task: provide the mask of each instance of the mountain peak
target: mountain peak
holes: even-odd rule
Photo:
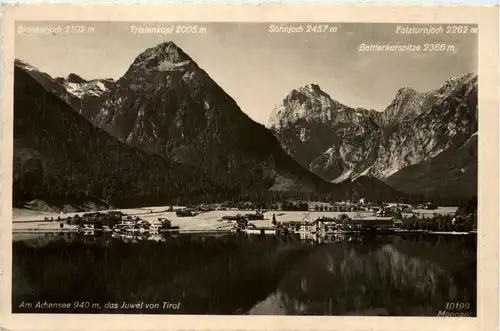
[[[314,91],[323,92],[319,86],[320,85],[318,85],[314,83],[310,83],[305,85],[300,89],[304,89],[310,91]]]
[[[460,81],[464,81],[467,82],[478,78],[478,73],[476,72],[470,72],[466,74],[465,74],[459,78]]]
[[[26,62],[25,62],[21,60],[16,58],[15,61],[15,65],[26,65]]]
[[[74,73],[70,73],[67,78],[66,81],[70,83],[82,84],[87,83],[87,81],[78,75]]]
[[[301,104],[311,99],[322,98],[331,99],[329,95],[320,88],[319,85],[313,83],[309,83],[291,91],[284,99],[285,102],[297,102]]]
[[[451,77],[445,81],[445,83],[437,89],[438,94],[439,93],[448,93],[452,90],[457,88],[458,87],[462,87],[467,85],[472,86],[476,86],[477,88],[477,77],[478,79],[477,73],[468,73],[459,77]]]
[[[159,70],[167,70],[177,66],[185,64],[193,60],[179,47],[175,43],[168,41],[151,48],[149,48],[139,55],[132,64],[133,67],[143,67],[147,69],[155,68]]]
[[[281,104],[276,105],[272,110],[269,121],[268,126],[278,128],[283,125],[287,126],[287,123],[293,123],[299,119],[314,120],[324,122],[331,121],[335,114],[333,113],[346,107],[334,100],[325,92],[320,88],[318,84],[309,83],[291,91],[283,100]]]
[[[24,61],[19,59],[15,59],[15,66],[17,66],[24,69],[24,70],[33,71],[40,71],[37,68],[31,65]]]
[[[419,93],[414,89],[410,87],[406,86],[407,87],[403,87],[398,90],[396,95],[406,95],[410,94],[410,95]]]

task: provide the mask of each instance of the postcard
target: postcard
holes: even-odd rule
[[[495,330],[498,326],[498,9],[488,6],[317,4],[212,4],[154,5],[85,4],[77,5],[19,5],[4,8],[3,24],[2,155],[2,327],[11,330],[429,330]]]

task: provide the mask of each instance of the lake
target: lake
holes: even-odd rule
[[[13,243],[13,286],[12,301],[13,313],[217,314],[338,315],[434,316],[445,313],[476,316],[476,255],[477,239],[475,235],[362,235],[338,235],[331,237],[302,238],[295,236],[284,237],[237,234],[172,234],[146,238],[115,238],[108,234],[89,236],[79,233],[18,236]]]

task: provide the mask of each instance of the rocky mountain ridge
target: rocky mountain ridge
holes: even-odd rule
[[[80,100],[80,105],[76,107],[78,108],[77,111],[85,117],[91,119],[98,114],[101,105],[109,96],[115,84],[114,80],[110,78],[106,79],[95,79],[88,81],[71,72],[66,79],[62,78],[56,78],[56,81],[63,85],[68,93]]]
[[[434,193],[445,194],[444,190],[431,187],[418,189],[409,183],[411,178],[404,179],[404,169],[427,161],[425,169],[438,163],[429,161],[446,151],[449,157],[475,134],[478,128],[477,89],[477,74],[467,74],[461,77],[449,79],[439,88],[423,93],[407,87],[399,89],[391,103],[382,113],[371,110],[351,108],[334,101],[318,87],[311,93],[297,93],[297,91],[312,91],[305,87],[294,90],[284,98],[283,102],[274,108],[268,125],[280,142],[285,151],[305,167],[327,180],[335,182],[364,175],[373,176],[394,185],[397,189],[412,193]],[[472,188],[477,181],[469,176],[467,187]],[[444,182],[447,178],[445,173],[439,173]],[[458,177],[454,177],[455,186],[460,184]],[[464,194],[474,194],[470,189],[466,192],[459,190]],[[468,161],[477,163],[477,159],[469,158]],[[439,184],[433,180],[434,186]],[[464,162],[457,160],[457,164]]]
[[[26,72],[42,85],[48,91],[56,95],[64,101],[80,114],[89,119],[96,115],[103,101],[109,96],[111,89],[113,89],[115,83],[113,79],[95,79],[88,81],[73,73],[70,73],[67,78],[59,77],[54,78],[35,67],[19,59],[15,59],[15,66]]]
[[[32,98],[36,95],[53,95],[69,105],[68,98],[79,98],[84,91],[89,95],[104,90],[99,83],[103,84],[109,92],[93,116],[89,116],[88,103],[81,108],[72,106],[73,110],[87,118],[87,124],[67,113],[66,108],[51,98],[50,104],[40,106],[43,117],[29,125],[33,126],[32,134],[27,135],[26,130],[19,131],[15,148],[19,173],[17,183],[27,183],[23,155],[37,155],[40,146],[30,147],[46,140],[54,141],[45,134],[51,130],[44,114],[52,107],[62,112],[59,120],[56,112],[50,111],[51,121],[63,121],[69,130],[82,133],[88,138],[96,134],[98,138],[89,140],[90,146],[80,137],[67,138],[63,132],[55,133],[59,140],[76,141],[85,150],[84,161],[79,161],[78,150],[71,152],[68,146],[64,148],[64,158],[57,157],[55,148],[41,153],[42,165],[35,167],[51,177],[68,179],[49,189],[42,185],[41,192],[62,192],[64,187],[79,194],[92,193],[102,199],[111,194],[129,198],[141,194],[134,200],[151,199],[165,197],[171,191],[162,184],[173,181],[172,188],[184,192],[204,192],[221,197],[229,192],[234,196],[241,194],[264,195],[267,191],[312,192],[338,199],[350,198],[354,191],[363,195],[378,192],[390,200],[402,196],[400,192],[377,180],[371,179],[349,180],[337,185],[326,182],[302,167],[283,151],[279,143],[269,130],[249,118],[223,89],[180,48],[169,42],[153,47],[138,55],[124,75],[116,82],[88,81],[73,73],[67,77],[53,79],[48,75],[17,62],[16,66],[18,85],[27,80],[25,74],[31,76],[40,86],[30,81],[29,88],[17,89],[17,108],[23,109],[33,107]],[[95,148],[104,153],[110,148],[115,161],[106,165],[123,171],[125,178],[118,178],[115,173],[103,176],[107,179],[94,189],[92,176],[96,173],[101,183],[103,170],[91,170],[92,161],[99,168],[104,165],[89,152]],[[74,164],[52,166],[49,158]],[[26,194],[26,184],[17,184],[17,191]],[[84,171],[70,170],[83,165],[90,168]],[[82,190],[74,181],[78,178],[78,183],[87,182]],[[143,166],[143,161],[152,162],[155,167]],[[100,132],[104,130],[112,135],[107,139]],[[129,146],[134,157],[122,146]],[[131,163],[127,169],[120,163]],[[28,117],[21,120],[27,126]],[[50,94],[43,94],[41,88]],[[89,129],[88,125],[98,130]]]

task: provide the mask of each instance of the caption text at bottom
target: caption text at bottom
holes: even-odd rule
[[[53,309],[102,309],[100,308],[109,309],[169,309],[178,310],[180,307],[180,302],[175,303],[166,301],[159,303],[131,302],[108,302],[104,304],[98,303],[94,303],[87,301],[81,301],[70,303],[64,303],[48,302],[39,301],[36,303],[26,302],[22,301],[18,308]]]

